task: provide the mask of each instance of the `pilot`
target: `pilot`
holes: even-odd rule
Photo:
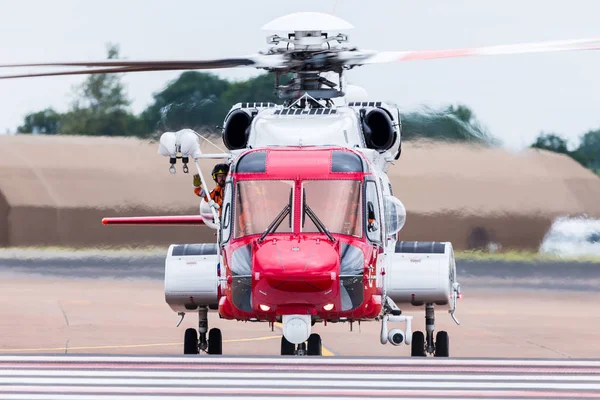
[[[221,210],[223,202],[223,197],[226,177],[229,171],[229,166],[226,164],[218,164],[214,166],[212,172],[212,176],[215,181],[217,185],[209,194],[210,198],[219,205],[219,215],[221,215]],[[207,202],[209,201],[206,196],[206,192],[202,186],[201,180],[199,174],[193,175],[194,192],[198,197],[204,197]]]
[[[239,228],[238,235],[237,233],[236,237],[240,237],[246,235],[252,234],[252,223],[250,219],[247,215],[244,208],[244,202],[240,201],[239,204],[238,220]]]

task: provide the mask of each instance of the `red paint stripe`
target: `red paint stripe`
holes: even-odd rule
[[[113,369],[150,370],[154,369],[169,370],[177,370],[181,369],[190,370],[268,370],[323,371],[332,371],[337,372],[341,371],[384,372],[427,372],[458,373],[462,372],[471,373],[526,373],[531,374],[535,373],[570,374],[600,374],[600,368],[564,367],[491,367],[435,366],[364,366],[334,365],[309,365],[275,364],[268,365],[260,364],[224,364],[172,363],[159,363],[153,362],[141,363],[79,363],[75,361],[70,363],[55,362],[21,363],[0,363],[0,369]]]
[[[204,225],[204,222],[200,216],[196,215],[185,215],[183,216],[158,216],[136,217],[111,217],[103,218],[101,222],[105,225]]]
[[[375,390],[335,389],[331,390],[315,389],[295,389],[285,388],[285,394],[306,396],[310,395],[331,396],[397,397],[402,396],[441,396],[482,397],[486,396],[493,397],[544,398],[558,397],[563,398],[598,398],[599,392],[554,391],[512,390],[477,390],[459,389],[425,390],[416,389],[412,390]],[[61,386],[0,386],[0,393],[20,393],[25,394],[42,393],[51,394],[56,393],[103,394],[184,394],[215,395],[219,394],[226,395],[281,395],[284,389],[278,387],[270,388],[210,388],[200,387],[196,388],[166,387],[117,387]]]
[[[446,58],[463,57],[476,55],[473,49],[451,49],[453,50],[425,51],[410,52],[406,54],[399,57],[398,61],[422,60],[433,59]]]

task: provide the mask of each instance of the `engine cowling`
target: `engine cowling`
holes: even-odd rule
[[[236,150],[245,148],[247,144],[253,116],[248,110],[238,109],[230,112],[226,119],[223,131],[223,140],[226,147],[230,150]]]
[[[382,152],[390,149],[398,137],[392,120],[387,112],[380,108],[362,109],[362,125],[366,143],[368,147]]]
[[[358,101],[356,102],[349,102],[349,107],[354,108],[359,115],[362,131],[367,148],[373,149],[381,153],[390,152],[394,159],[399,159],[401,152],[401,121],[400,114],[397,107],[378,101]]]
[[[218,247],[216,243],[201,243],[197,244],[173,244],[169,246],[165,262],[165,277],[164,281],[165,299],[170,308],[176,312],[191,312],[201,306],[207,306],[211,309],[217,309],[220,296],[219,265]]]

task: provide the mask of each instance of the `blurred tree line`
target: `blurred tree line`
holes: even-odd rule
[[[119,74],[104,74],[90,75],[75,91],[75,99],[67,113],[61,114],[50,108],[26,115],[23,124],[16,129],[20,133],[35,133],[50,134],[154,137],[158,133],[186,128],[217,134],[217,126],[222,125],[227,112],[237,102],[280,102],[274,92],[273,76],[266,74],[240,82],[231,82],[209,73],[188,71],[182,73],[178,78],[168,83],[162,91],[153,94],[153,102],[139,115],[134,115],[129,108],[131,102],[127,97]],[[497,142],[476,121],[471,110],[461,105],[456,107],[451,106],[441,110],[427,109],[402,115],[403,137],[408,140],[419,137],[438,139],[492,143]],[[119,46],[108,44],[108,59],[119,58]]]
[[[165,131],[186,128],[217,134],[229,109],[237,102],[280,102],[274,92],[273,78],[269,73],[240,82],[230,82],[210,73],[189,71],[182,73],[178,78],[168,83],[164,89],[153,94],[153,102],[139,115],[132,114],[129,107],[131,102],[127,97],[119,74],[105,74],[89,75],[83,83],[75,89],[75,99],[67,113],[61,114],[50,108],[26,115],[23,124],[16,129],[20,133],[63,134],[70,135],[134,136],[144,138],[152,138]],[[408,140],[419,138],[450,141],[470,142],[492,145],[501,144],[476,119],[472,110],[462,104],[435,110],[427,108],[401,115],[403,139]],[[569,155],[587,168],[600,172],[600,129],[582,135],[580,147],[573,151],[567,149],[566,140],[555,134],[542,133],[531,146]],[[108,59],[119,59],[119,45],[108,44]]]
[[[530,147],[547,150],[567,155],[585,167],[600,175],[600,129],[588,131],[580,137],[580,144],[575,150],[569,150],[567,146],[567,140],[555,133],[541,133]]]

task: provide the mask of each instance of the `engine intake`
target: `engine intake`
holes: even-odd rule
[[[242,109],[238,109],[233,111],[227,116],[223,132],[223,140],[226,147],[230,150],[236,150],[245,148],[247,144],[253,115],[247,111]]]
[[[366,143],[368,148],[371,148],[382,152],[390,149],[396,141],[397,137],[397,133],[394,128],[394,124],[389,114],[384,110],[380,108],[361,109],[362,119],[362,125]]]

